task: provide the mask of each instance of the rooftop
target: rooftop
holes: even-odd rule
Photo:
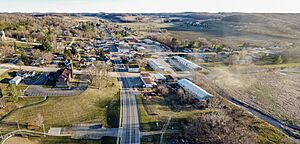
[[[143,77],[150,77],[152,76],[148,73],[140,73],[140,76]]]
[[[179,79],[177,83],[183,88],[187,91],[189,91],[193,96],[199,100],[203,100],[207,99],[212,96],[211,94],[207,92],[203,89],[198,86],[192,82],[186,79],[181,79],[180,81]]]

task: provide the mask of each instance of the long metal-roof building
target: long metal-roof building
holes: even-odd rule
[[[188,68],[188,69],[193,70],[202,69],[200,66],[182,57],[178,56],[174,56],[173,58],[175,59],[180,63]]]
[[[178,80],[177,82],[182,88],[190,93],[196,98],[199,100],[206,100],[213,96],[214,95],[212,95],[192,82],[186,79],[180,79],[182,80]]]
[[[148,65],[153,69],[157,71],[163,71],[165,68],[159,63],[154,59],[148,59]]]

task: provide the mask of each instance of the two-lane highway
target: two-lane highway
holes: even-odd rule
[[[125,144],[139,144],[140,142],[140,133],[139,122],[139,118],[135,93],[131,91],[131,87],[132,85],[130,81],[128,81],[125,71],[127,70],[123,69],[123,65],[121,60],[115,60],[114,62],[113,60],[115,71],[117,72],[121,87],[120,94],[120,104],[121,108],[120,113],[120,117],[119,136],[118,143]]]

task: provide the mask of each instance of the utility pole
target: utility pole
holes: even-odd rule
[[[20,131],[20,128],[18,120],[15,122],[17,122],[17,126],[19,131]]]
[[[46,137],[45,131],[45,127],[43,123],[43,127],[44,137]]]
[[[167,122],[162,129],[162,133],[160,139],[160,144],[162,144],[164,134],[167,129],[168,126],[172,117],[170,116],[169,115]]]

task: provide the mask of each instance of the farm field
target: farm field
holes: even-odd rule
[[[300,85],[300,68],[292,64],[291,64],[289,65],[285,65],[251,66],[244,66],[222,67],[217,67],[213,69],[209,76],[229,95],[245,102],[279,119],[292,124],[300,125],[300,115],[299,111],[300,107],[300,93],[299,89]]]

